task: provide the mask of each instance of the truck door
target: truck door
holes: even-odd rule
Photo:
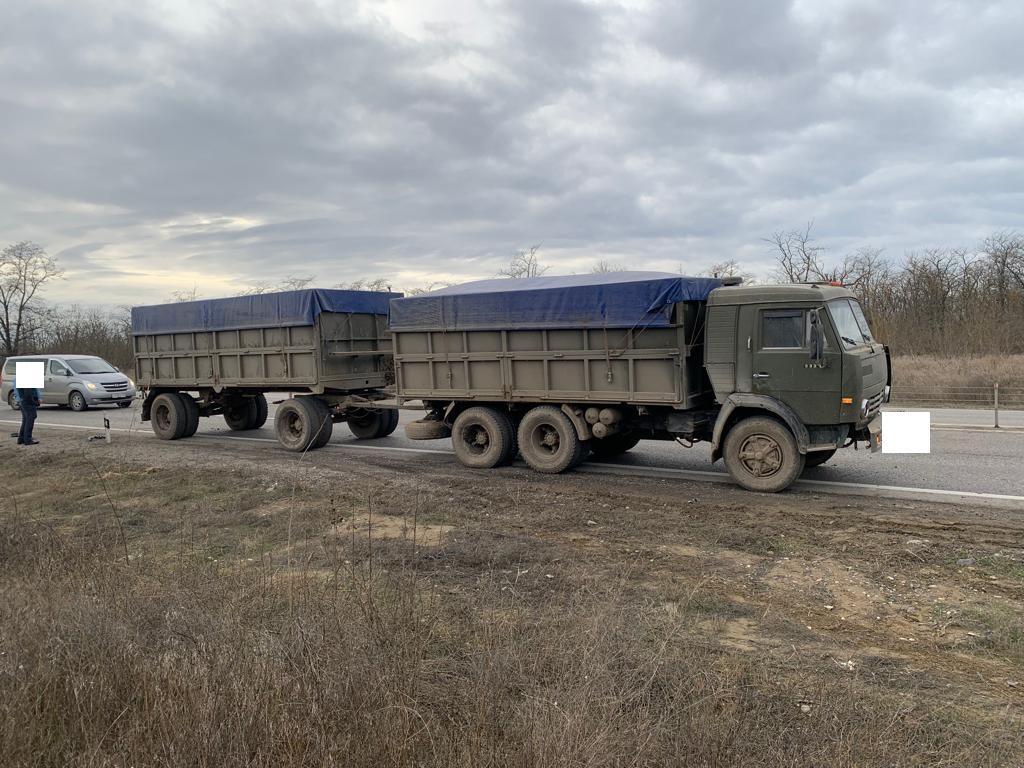
[[[827,325],[825,329],[826,344],[820,364],[812,358],[810,344],[810,308],[761,307],[756,309],[751,367],[751,390],[755,393],[773,397],[789,405],[805,424],[835,424],[839,420],[842,374],[841,367],[842,357]]]

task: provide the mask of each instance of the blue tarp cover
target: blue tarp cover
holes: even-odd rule
[[[133,334],[148,334],[312,325],[320,312],[342,312],[387,315],[389,301],[402,294],[384,292],[322,289],[297,290],[226,298],[134,307],[131,312]]]
[[[682,301],[703,301],[722,281],[713,278],[687,277],[661,272],[617,272],[613,273],[517,279],[492,279],[461,284],[418,296],[392,300],[389,325],[394,330],[436,329],[457,330],[602,327],[608,328],[661,327],[670,326],[672,304]]]

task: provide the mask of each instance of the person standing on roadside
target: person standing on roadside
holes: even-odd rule
[[[39,390],[34,388],[16,388],[16,398],[20,402],[21,420],[21,425],[16,443],[26,445],[38,444],[38,441],[33,438],[32,433],[38,407],[41,401],[41,394]]]

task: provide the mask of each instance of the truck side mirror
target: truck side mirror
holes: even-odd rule
[[[809,340],[810,352],[810,358],[816,362],[821,362],[823,356],[824,344],[825,340],[819,310],[815,309],[810,312],[809,320],[810,324]]]

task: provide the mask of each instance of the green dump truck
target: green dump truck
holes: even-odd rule
[[[738,281],[683,277],[663,273],[637,272],[468,283],[415,297],[392,299],[390,313],[398,402],[421,401],[429,414],[406,428],[410,439],[451,438],[456,456],[468,467],[487,468],[510,462],[518,453],[532,469],[553,474],[573,468],[591,454],[602,457],[619,455],[645,439],[711,443],[713,461],[722,458],[733,480],[747,489],[770,492],[786,489],[806,467],[823,464],[841,448],[866,442],[874,452],[881,448],[880,408],[892,386],[888,350],[873,338],[863,311],[852,292],[832,284],[741,286]]]

